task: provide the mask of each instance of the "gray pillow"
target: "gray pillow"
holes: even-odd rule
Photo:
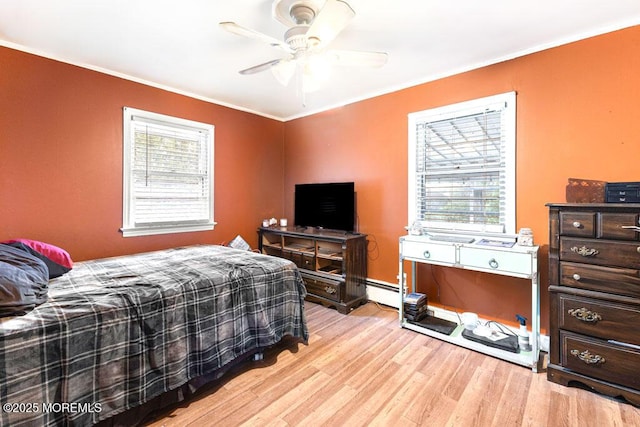
[[[43,261],[27,252],[11,246],[0,244],[0,317],[22,315],[26,313],[47,300],[49,273],[48,268]]]

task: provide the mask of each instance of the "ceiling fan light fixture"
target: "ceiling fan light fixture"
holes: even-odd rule
[[[330,58],[323,54],[316,54],[306,58],[301,65],[302,85],[303,92],[307,93],[319,90],[322,86],[325,83],[329,80],[332,70]]]
[[[287,87],[296,70],[296,65],[295,61],[282,61],[276,65],[271,67],[271,71],[273,75],[280,84]]]

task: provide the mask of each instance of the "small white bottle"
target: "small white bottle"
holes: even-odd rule
[[[521,351],[530,351],[531,349],[529,341],[529,336],[526,325],[526,318],[516,313],[516,317],[520,324],[518,336],[518,344]]]

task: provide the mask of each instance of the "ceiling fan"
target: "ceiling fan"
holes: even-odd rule
[[[355,16],[355,12],[347,2],[342,0],[275,0],[272,6],[272,17],[288,27],[283,41],[231,22],[221,22],[220,26],[226,31],[266,43],[286,53],[285,57],[276,59],[238,71],[244,75],[270,70],[279,82],[286,86],[294,75],[298,75],[301,88],[303,93],[318,89],[321,83],[327,76],[332,65],[380,67],[387,62],[388,56],[386,52],[379,52],[327,49],[329,45]]]

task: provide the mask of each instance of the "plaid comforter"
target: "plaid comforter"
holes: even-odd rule
[[[0,320],[0,424],[13,426],[50,425],[86,426],[92,424],[145,402],[196,377],[213,372],[244,354],[276,343],[285,335],[308,339],[303,304],[305,289],[297,268],[288,261],[255,253],[218,246],[193,246],[149,253],[77,263],[71,272],[50,282],[48,301],[25,315]]]

